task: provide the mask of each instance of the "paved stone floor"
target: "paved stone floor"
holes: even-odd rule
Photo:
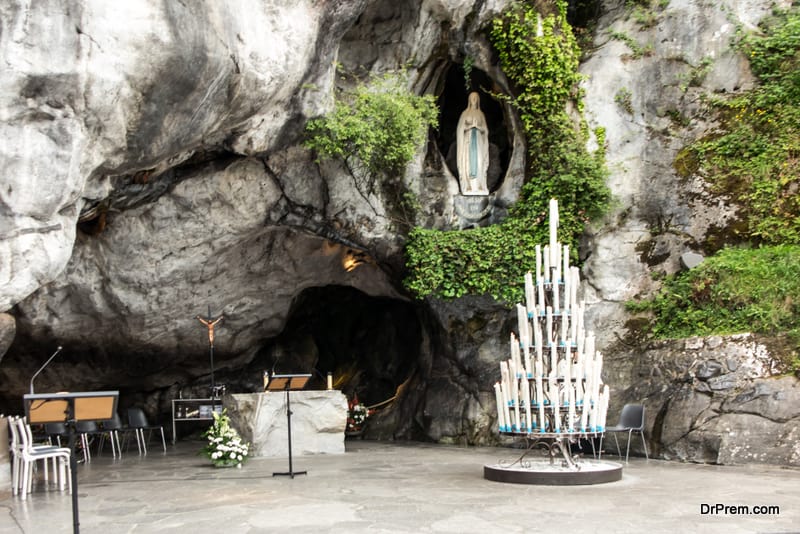
[[[79,525],[82,533],[225,533],[415,533],[632,532],[646,534],[683,532],[756,533],[800,532],[800,470],[760,466],[729,467],[686,464],[634,458],[624,468],[622,481],[594,486],[553,487],[506,484],[484,480],[482,465],[516,457],[514,449],[466,448],[426,444],[348,441],[346,454],[294,457],[293,469],[309,471],[294,478],[272,476],[272,472],[288,470],[288,459],[253,458],[241,469],[214,469],[197,453],[202,443],[185,441],[142,457],[134,453],[115,461],[105,455],[79,467]],[[0,494],[0,533],[72,533],[71,495],[38,485],[26,502],[7,493]],[[704,504],[755,507],[779,507],[769,515],[702,514]]]

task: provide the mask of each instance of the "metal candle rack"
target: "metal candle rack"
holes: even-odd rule
[[[580,469],[569,451],[569,444],[579,440],[600,437],[604,430],[609,397],[608,386],[602,384],[603,355],[595,349],[594,333],[584,329],[584,303],[577,300],[580,281],[579,269],[569,265],[569,248],[557,242],[558,209],[556,200],[550,200],[550,242],[544,249],[536,245],[536,272],[525,275],[525,306],[517,304],[518,338],[512,332],[510,341],[511,357],[500,363],[501,380],[495,384],[499,433],[503,435],[524,437],[529,444],[519,461],[534,448],[544,446],[552,465],[559,452],[564,459],[563,466]]]

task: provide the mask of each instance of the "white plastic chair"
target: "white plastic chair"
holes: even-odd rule
[[[38,460],[44,461],[45,475],[45,481],[48,481],[48,472],[47,461],[52,459],[59,489],[63,491],[65,486],[64,481],[67,480],[70,492],[72,491],[70,460],[70,449],[50,445],[36,446],[32,445],[32,434],[29,426],[24,418],[16,418],[10,426],[12,434],[12,446],[15,456],[14,464],[12,467],[13,489],[12,493],[21,495],[21,499],[27,499],[27,494],[32,492],[33,467]]]

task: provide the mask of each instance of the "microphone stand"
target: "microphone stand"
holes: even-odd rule
[[[49,359],[35,372],[30,381],[30,394],[33,395],[34,393],[34,388],[33,386],[34,380],[45,368],[55,357],[62,349],[62,346],[58,346],[57,350],[53,353]]]

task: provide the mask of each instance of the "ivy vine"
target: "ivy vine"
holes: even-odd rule
[[[591,154],[586,149],[589,133],[584,121],[577,130],[567,112],[567,104],[572,101],[581,112],[582,102],[578,84],[581,79],[578,70],[580,51],[566,16],[567,2],[558,0],[548,14],[538,14],[531,1],[516,3],[501,17],[494,21],[490,31],[491,40],[498,53],[501,67],[514,86],[513,95],[505,97],[517,108],[528,142],[529,168],[519,201],[511,207],[509,217],[500,224],[466,231],[440,231],[417,228],[410,233],[406,249],[409,274],[405,282],[406,287],[420,297],[432,295],[444,298],[455,298],[470,294],[488,294],[508,302],[521,298],[524,273],[535,268],[535,246],[547,240],[547,211],[550,197],[559,199],[560,217],[559,240],[570,245],[574,255],[578,238],[588,221],[606,211],[611,195],[605,183],[606,175],[603,148]]]

